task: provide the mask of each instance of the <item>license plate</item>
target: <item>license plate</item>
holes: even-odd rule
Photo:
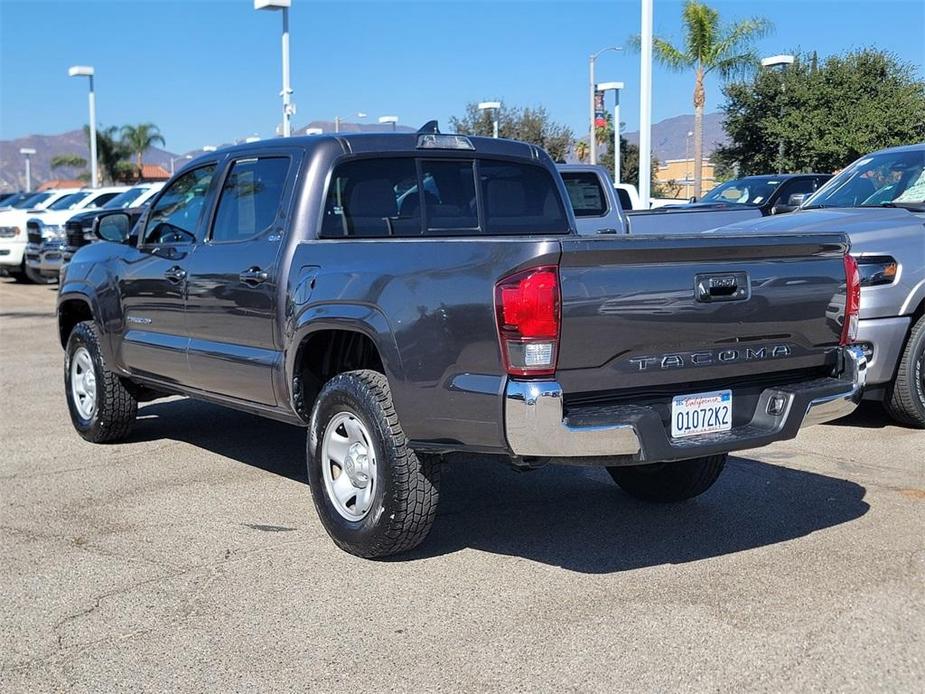
[[[671,425],[672,437],[677,438],[732,430],[732,400],[731,389],[713,392],[675,396],[672,401],[671,418]]]

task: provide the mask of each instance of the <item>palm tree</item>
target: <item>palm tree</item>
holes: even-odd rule
[[[151,123],[143,123],[136,126],[123,126],[122,131],[123,141],[134,155],[137,177],[141,178],[143,174],[143,153],[156,144],[165,145],[165,140],[157,126]]]
[[[706,98],[704,83],[705,76],[714,71],[724,79],[750,72],[759,65],[759,57],[753,46],[754,41],[768,34],[773,27],[771,22],[763,18],[753,18],[742,20],[732,25],[721,26],[718,12],[698,0],[687,0],[682,11],[682,16],[685,34],[683,48],[676,47],[665,39],[658,37],[653,38],[653,53],[657,62],[675,71],[694,70],[695,84],[693,95],[694,113],[694,195],[699,198],[702,191],[703,129],[703,115]],[[640,37],[635,37],[632,42],[638,47]]]
[[[579,140],[575,145],[575,153],[579,161],[584,162],[587,158],[589,154],[589,146],[587,142],[583,140]]]
[[[127,160],[133,152],[118,138],[120,128],[115,126],[97,128],[97,157],[101,177],[106,181],[113,183],[119,180],[129,180],[126,169],[128,164]],[[89,127],[85,126],[85,131],[89,139]]]

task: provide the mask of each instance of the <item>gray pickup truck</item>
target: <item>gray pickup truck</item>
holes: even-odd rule
[[[864,397],[881,401],[894,419],[909,426],[925,429],[925,143],[883,150],[862,157],[847,167],[803,204],[798,211],[785,216],[740,223],[718,229],[716,233],[747,233],[774,234],[841,231],[849,234],[852,253],[859,264],[862,290],[858,341],[868,355],[868,379]]]
[[[563,179],[576,220],[578,234],[619,234],[656,235],[676,233],[689,234],[743,221],[762,218],[762,211],[756,206],[695,206],[687,208],[679,206],[668,206],[645,210],[627,210],[621,200],[621,191],[615,188],[607,170],[600,165],[580,164],[558,164],[557,169]]]
[[[548,155],[535,146],[512,141],[441,134],[430,124],[416,134],[351,134],[279,139],[237,146],[202,156],[176,174],[130,231],[127,214],[101,217],[95,233],[111,242],[82,247],[62,272],[57,309],[68,407],[75,429],[90,442],[113,442],[128,438],[140,402],[167,395],[186,395],[307,427],[307,475],[321,523],[341,548],[363,557],[380,557],[412,548],[425,538],[435,516],[442,459],[460,450],[498,456],[526,469],[548,462],[604,466],[627,493],[650,501],[679,501],[704,492],[719,477],[729,452],[794,437],[803,426],[852,412],[865,385],[864,351],[852,345],[859,281],[844,235],[681,237],[579,236],[563,182]]]

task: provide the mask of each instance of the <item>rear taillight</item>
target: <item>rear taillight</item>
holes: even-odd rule
[[[845,345],[851,344],[857,339],[859,323],[861,288],[860,275],[857,260],[847,253],[844,259],[844,265],[846,277],[846,289],[845,312],[840,344]]]
[[[517,273],[498,281],[495,290],[495,308],[502,355],[507,373],[516,376],[547,376],[555,373],[560,329],[560,296],[558,270],[557,266],[543,266]]]

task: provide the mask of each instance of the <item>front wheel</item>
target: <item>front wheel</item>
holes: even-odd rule
[[[67,403],[74,428],[85,440],[96,443],[115,442],[126,439],[137,416],[137,401],[126,388],[119,376],[108,369],[100,347],[100,335],[93,321],[84,321],[76,325],[69,337],[66,350],[64,379]]]
[[[27,280],[32,283],[42,285],[52,284],[57,281],[55,278],[44,275],[40,272],[26,265],[24,266],[24,274]]]
[[[436,457],[419,455],[409,448],[392,403],[388,382],[384,375],[369,369],[341,373],[326,384],[315,401],[308,434],[307,471],[314,504],[326,531],[340,548],[352,554],[367,558],[383,557],[412,549],[426,538],[435,517],[439,493],[440,460]]]
[[[896,378],[890,385],[885,402],[886,410],[896,420],[911,427],[925,429],[925,315],[916,321],[911,330],[897,370]]]
[[[674,462],[665,462],[634,466],[616,466],[607,468],[612,478],[625,492],[634,497],[648,502],[678,502],[698,496],[708,490],[719,477],[726,464],[728,453]]]

